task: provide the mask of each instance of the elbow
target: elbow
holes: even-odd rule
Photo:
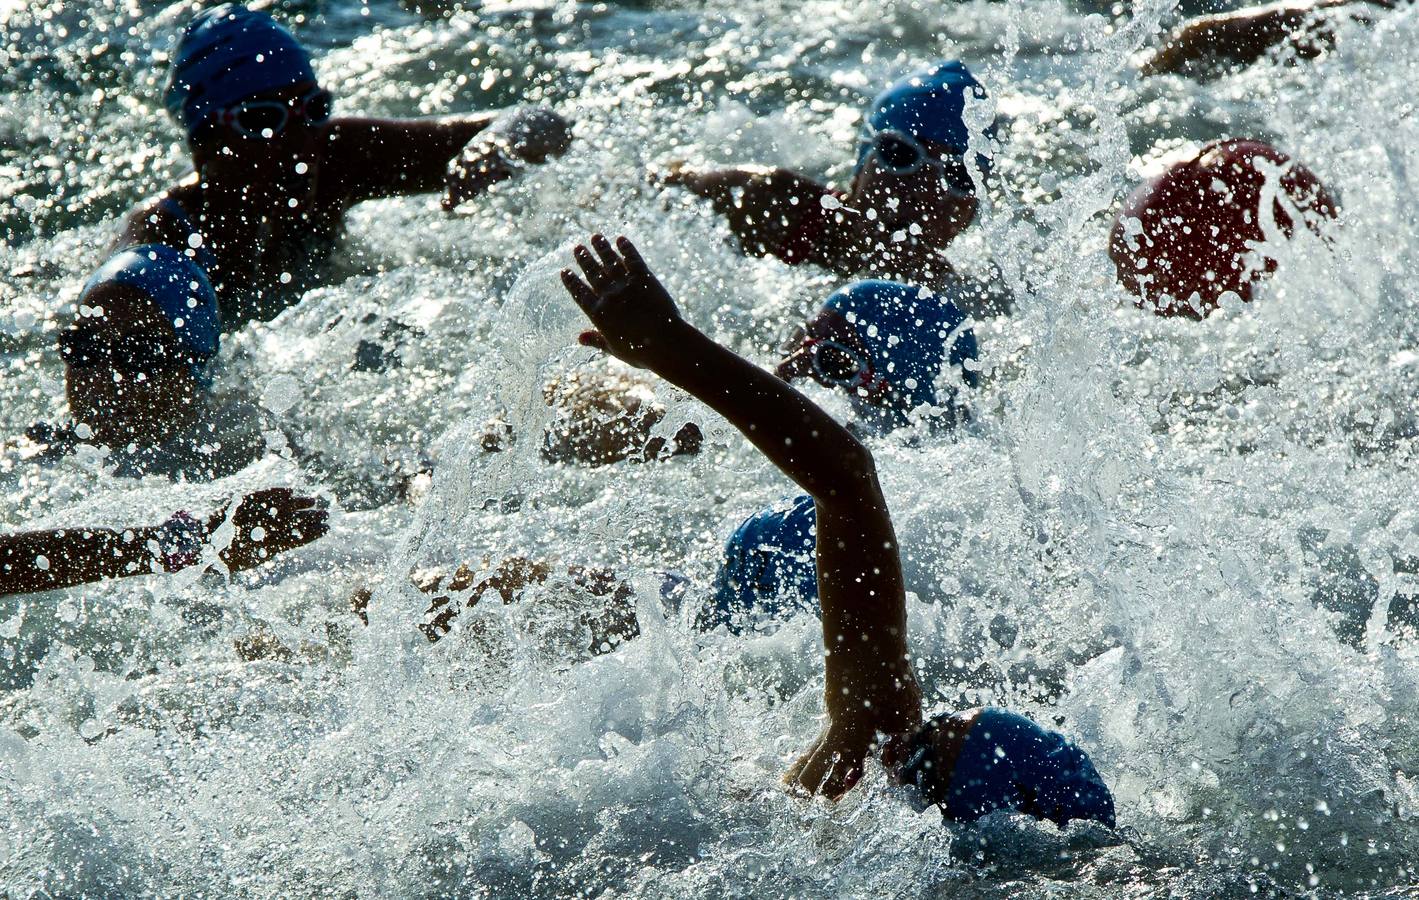
[[[877,475],[874,455],[860,440],[843,428],[836,454],[841,461],[842,481],[847,484],[862,485],[869,485],[873,490],[877,489]]]

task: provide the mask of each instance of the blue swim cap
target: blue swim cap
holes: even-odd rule
[[[1062,735],[1042,727],[1020,714],[990,706],[981,712],[965,738],[952,775],[948,795],[942,806],[944,814],[958,821],[972,821],[996,809],[1007,808],[1052,821],[1061,827],[1073,819],[1090,819],[1111,827],[1115,826],[1115,809],[1113,797],[1086,753]]]
[[[933,292],[901,283],[866,279],[833,293],[822,308],[839,312],[851,324],[870,353],[875,376],[884,379],[909,410],[923,404],[939,405],[934,384],[945,363],[960,370],[963,383],[976,388],[980,377],[964,363],[978,358],[978,349],[973,330],[959,327],[967,318],[955,304]]]
[[[215,111],[235,104],[258,94],[316,80],[310,56],[293,35],[264,12],[255,12],[237,4],[225,4],[199,13],[188,24],[173,51],[164,103],[169,112],[191,134]]]
[[[218,352],[221,329],[216,293],[204,271],[182,252],[166,245],[145,244],[120,251],[103,264],[86,282],[80,297],[81,303],[100,285],[114,283],[134,287],[146,293],[159,307],[171,323],[184,348],[194,359],[194,372],[201,379],[201,366]]]
[[[818,610],[815,551],[816,539],[816,513],[813,498],[803,495],[788,501],[782,501],[752,516],[740,525],[724,546],[724,558],[716,577],[714,600],[701,612],[698,622],[700,628],[709,631],[723,624],[733,633],[740,633],[757,618],[783,617],[799,609]]]
[[[968,147],[969,129],[964,119],[965,99],[968,90],[973,97],[984,99],[987,95],[984,88],[961,61],[945,61],[901,79],[882,92],[873,102],[865,121],[872,130],[895,130],[951,147],[963,154]],[[859,153],[857,169],[862,169],[869,147],[864,144]],[[979,153],[977,158],[983,172],[989,172],[990,160]],[[993,138],[994,125],[985,132]]]

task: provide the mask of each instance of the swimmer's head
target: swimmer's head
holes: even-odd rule
[[[902,414],[924,404],[954,410],[955,388],[949,386],[947,396],[938,395],[937,378],[948,368],[959,383],[974,388],[980,378],[972,366],[979,354],[974,333],[966,324],[966,316],[953,303],[928,290],[895,282],[867,279],[833,293],[821,309],[790,342],[789,353],[776,370],[786,380],[809,376],[823,385],[848,390],[861,412],[865,407]]]
[[[812,498],[805,495],[773,505],[745,520],[726,543],[722,562],[716,578],[714,599],[700,614],[699,626],[707,631],[722,625],[736,633],[756,620],[783,617],[798,609],[817,610],[818,600],[815,557],[816,513]]]
[[[205,181],[241,185],[248,203],[279,206],[307,195],[313,189],[333,108],[332,95],[318,85],[309,54],[290,33],[264,12],[253,12],[233,3],[199,13],[187,27],[174,50],[166,98],[167,108],[187,132],[189,148]]]
[[[211,383],[205,367],[219,349],[220,323],[215,292],[203,270],[182,253],[164,245],[144,245],[121,251],[105,263],[87,282],[79,299],[82,316],[60,336],[60,347],[66,366],[66,387],[71,410],[77,421],[91,425],[101,442],[113,446],[131,441],[155,443],[168,433],[192,422],[198,395]]]
[[[1249,139],[1211,142],[1188,159],[1170,165],[1161,175],[1136,188],[1115,217],[1109,248],[1120,283],[1137,296],[1137,305],[1161,315],[1203,318],[1216,308],[1224,292],[1233,291],[1244,301],[1251,300],[1254,286],[1277,266],[1276,258],[1264,252],[1268,231],[1289,238],[1294,232],[1293,212],[1312,230],[1335,215],[1335,205],[1321,182],[1309,169],[1267,144]],[[1275,198],[1269,211],[1261,208],[1269,181],[1274,182]],[[1267,211],[1276,227],[1264,227]]]
[[[970,132],[965,115],[967,99],[985,100],[985,90],[964,65],[954,60],[941,62],[894,83],[875,99],[867,112],[860,139],[852,193],[856,202],[874,209],[878,218],[892,228],[916,223],[932,243],[945,244],[974,219],[977,209],[976,188],[967,164]],[[973,158],[983,176],[989,172],[990,158],[978,153]],[[993,124],[985,133],[993,135]]]
[[[266,13],[249,10],[238,4],[224,4],[197,14],[188,24],[173,50],[165,99],[167,110],[191,135],[225,111],[266,94],[301,85],[315,86],[316,77],[309,54],[293,35]]]

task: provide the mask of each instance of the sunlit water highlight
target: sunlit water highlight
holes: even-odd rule
[[[327,282],[278,319],[225,340],[218,389],[267,408],[269,453],[236,475],[205,485],[111,478],[93,451],[41,468],[11,446],[0,463],[0,528],[146,523],[248,489],[286,483],[339,500],[331,535],[249,578],[148,578],[0,602],[0,884],[8,896],[748,896],[1223,896],[1316,891],[1398,895],[1419,881],[1415,511],[1415,186],[1419,16],[1409,7],[1343,33],[1333,54],[1293,69],[1279,57],[1219,81],[1138,80],[1125,65],[1176,13],[1163,3],[1119,13],[1084,3],[775,2],[672,4],[490,3],[442,18],[392,4],[287,2],[344,112],[430,115],[542,99],[577,119],[573,153],[447,218],[429,196],[361,206]],[[992,199],[953,257],[967,272],[998,264],[1019,300],[1015,317],[979,327],[989,375],[970,427],[950,440],[883,439],[873,444],[907,555],[913,647],[933,707],[1001,701],[1071,733],[1090,751],[1119,798],[1119,833],[997,816],[971,828],[946,828],[877,775],[836,807],[789,798],[776,779],[815,732],[821,710],[817,623],[802,619],[763,637],[700,636],[693,627],[724,537],[741,517],[792,489],[745,442],[701,407],[661,385],[665,434],[696,420],[710,438],[700,457],[585,469],[543,463],[535,437],[552,414],[539,399],[547,377],[596,362],[573,342],[580,320],[554,281],[569,239],[599,228],[632,234],[698,325],[762,362],[780,334],[836,285],[826,274],[743,257],[704,207],[647,183],[645,166],[674,159],[778,163],[842,181],[861,105],[886,79],[940,55],[967,58],[992,90],[1004,137]],[[64,414],[54,332],[125,209],[183,172],[177,136],[158,104],[162,54],[190,4],[55,1],[4,10],[0,231],[0,435]],[[1282,271],[1257,302],[1197,323],[1157,320],[1133,310],[1113,283],[1104,245],[1112,205],[1157,155],[1221,135],[1262,136],[1295,153],[1337,190],[1345,209],[1331,248],[1307,236],[1283,249]],[[636,583],[642,636],[593,660],[565,603],[481,604],[461,631],[432,647],[414,626],[427,601],[406,585],[408,571],[515,554],[610,565]],[[506,453],[481,451],[485,422],[501,413],[518,437]],[[683,606],[666,609],[656,594],[666,568],[693,580]],[[367,629],[349,611],[351,592],[376,586]],[[292,652],[248,662],[255,634],[269,635]],[[390,364],[353,370],[362,342],[377,344]],[[433,465],[426,491],[403,487]]]

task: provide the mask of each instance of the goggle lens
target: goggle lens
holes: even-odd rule
[[[322,125],[329,121],[333,113],[333,95],[327,90],[317,88],[288,104],[273,100],[255,100],[239,104],[223,111],[223,119],[239,133],[247,137],[267,139],[273,138],[284,130],[293,118],[300,118],[313,125]]]
[[[919,167],[924,160],[924,152],[918,147],[896,135],[889,133],[881,133],[876,136],[874,146],[881,161],[893,169],[913,169]]]
[[[868,364],[857,352],[837,342],[824,340],[814,343],[811,348],[812,358],[815,371],[823,380],[835,384],[849,384],[857,381],[870,371]]]
[[[240,131],[253,136],[265,136],[268,131],[273,135],[284,129],[288,116],[279,104],[249,104],[237,109],[233,116],[232,122]]]

